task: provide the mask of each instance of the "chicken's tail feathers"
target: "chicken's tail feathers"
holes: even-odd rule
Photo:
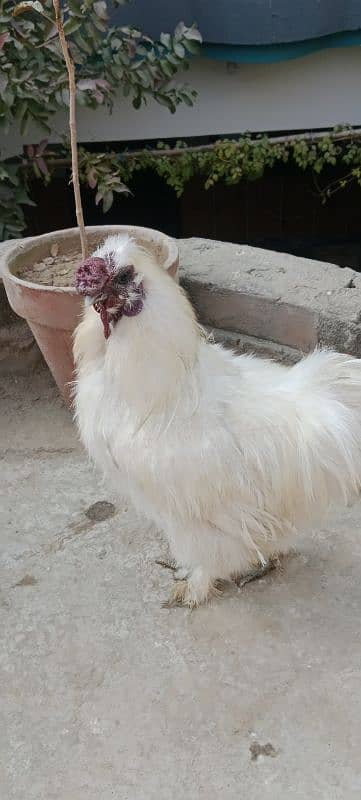
[[[304,411],[297,422],[298,458],[305,489],[306,508],[322,511],[335,502],[348,502],[360,492],[361,480],[361,360],[351,356],[325,350],[317,350],[296,365],[292,371],[293,388],[302,398],[302,407]]]

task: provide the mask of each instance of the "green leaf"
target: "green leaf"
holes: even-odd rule
[[[141,102],[142,100],[141,95],[142,94],[138,93],[137,94],[133,99],[132,103],[133,107],[137,110],[141,107]]]
[[[87,174],[87,178],[88,184],[90,188],[95,189],[97,184],[97,176],[95,168],[94,167],[89,170]]]
[[[8,31],[6,31],[1,34],[0,35],[0,51],[2,50],[4,46],[10,39],[10,35]]]
[[[175,71],[175,67],[168,62],[167,64],[167,61],[162,61],[161,64],[161,68],[163,72],[166,76],[170,78],[174,76]]]
[[[108,20],[107,5],[107,3],[103,0],[98,0],[94,3],[93,7],[96,14],[99,18],[105,21]]]
[[[193,106],[193,101],[192,97],[185,92],[180,92],[180,96],[183,102],[187,105],[191,107]]]
[[[184,40],[184,46],[187,51],[193,55],[197,55],[200,51],[200,47],[198,43],[192,40],[186,40],[188,39]]]
[[[27,111],[27,102],[24,100],[17,105],[16,112],[16,116],[20,123],[21,123],[22,120]]]
[[[44,27],[44,41],[46,41],[56,35],[57,35],[57,29],[55,23],[50,21],[46,23]]]
[[[114,38],[112,35],[111,39],[111,43],[112,49],[117,50],[118,50],[121,48],[122,44],[122,40],[115,36]]]
[[[75,17],[70,18],[65,22],[64,27],[64,31],[67,36],[77,31],[82,25],[82,20],[77,17],[73,16]]]
[[[75,37],[75,41],[79,48],[85,52],[89,55],[92,55],[92,50],[90,46],[86,40],[80,35],[82,34],[77,33]]]
[[[27,131],[30,119],[28,112],[26,111],[21,120],[20,125],[20,131],[21,135],[24,135]]]
[[[12,13],[14,17],[15,17],[25,12],[36,11],[44,16],[44,10],[43,6],[39,0],[25,0],[25,2],[22,2],[16,5]]]
[[[159,93],[156,93],[155,98],[158,103],[162,105],[167,107],[173,114],[175,110],[175,104],[168,95],[163,94]]]
[[[150,84],[150,77],[148,73],[145,68],[141,68],[137,70],[137,75],[138,79],[142,82],[143,87],[148,88]]]
[[[112,190],[118,193],[131,193],[129,188],[126,185],[122,184],[119,186],[114,186]]]
[[[185,39],[190,40],[197,42],[201,44],[202,42],[202,36],[200,32],[196,26],[194,25],[193,24],[190,28],[186,28],[183,32],[183,35]]]
[[[161,33],[160,36],[160,41],[167,49],[171,49],[171,45],[172,41],[171,35],[168,33]]]
[[[177,41],[174,45],[174,51],[177,56],[181,59],[183,59],[185,55],[185,49],[183,46],[183,45],[178,42]]]
[[[103,33],[106,32],[107,28],[107,22],[106,22],[95,16],[93,17],[92,23],[95,27],[98,30]]]
[[[119,50],[117,54],[120,62],[125,66],[129,66],[130,64],[130,60],[126,53],[125,53],[120,50]]]
[[[103,212],[106,213],[111,207],[113,203],[113,192],[109,191],[105,193],[103,200]]]
[[[68,0],[68,6],[73,15],[77,16],[82,17],[82,12],[81,7],[82,9],[82,3],[78,0]]]
[[[167,61],[168,61],[176,67],[178,67],[180,62],[179,58],[172,53],[168,53],[166,56]]]

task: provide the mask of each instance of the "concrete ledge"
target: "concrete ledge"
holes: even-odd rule
[[[204,239],[191,238],[179,240],[181,282],[187,291],[197,311],[201,323],[212,330],[216,341],[220,341],[240,352],[250,352],[273,357],[286,363],[292,363],[319,344],[361,356],[361,275],[351,269],[256,248]],[[8,304],[3,287],[0,284],[0,373],[24,371],[41,357],[27,324],[15,317]],[[0,246],[0,254],[9,244],[5,243]]]
[[[334,265],[251,247],[209,240],[192,238],[180,240],[181,281],[197,310],[201,322],[214,328],[272,342],[298,351],[307,352],[319,344],[361,356],[361,276],[350,268],[341,268]]]
[[[296,363],[303,355],[302,351],[272,342],[272,341],[236,333],[217,328],[213,328],[209,326],[204,326],[213,341],[221,344],[239,354],[247,353],[251,353],[264,358],[271,358],[281,363],[290,364]]]

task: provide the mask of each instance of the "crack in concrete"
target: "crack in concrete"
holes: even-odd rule
[[[77,451],[78,448],[74,447],[49,448],[41,447],[39,448],[7,448],[3,451],[0,451],[0,460],[4,460],[8,456],[23,456],[40,457],[51,455],[67,455]]]

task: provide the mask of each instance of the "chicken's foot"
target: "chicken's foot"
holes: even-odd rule
[[[264,565],[258,567],[253,570],[245,575],[243,574],[237,574],[232,576],[232,579],[236,584],[238,588],[243,588],[247,584],[255,580],[262,578],[270,572],[280,566],[280,561],[278,557],[276,557],[271,559]]]
[[[165,569],[169,570],[173,572],[173,577],[175,581],[182,581],[186,579],[189,573],[189,570],[185,568],[179,567],[177,565],[174,561],[169,562],[161,559],[157,559],[154,563],[160,566]]]

